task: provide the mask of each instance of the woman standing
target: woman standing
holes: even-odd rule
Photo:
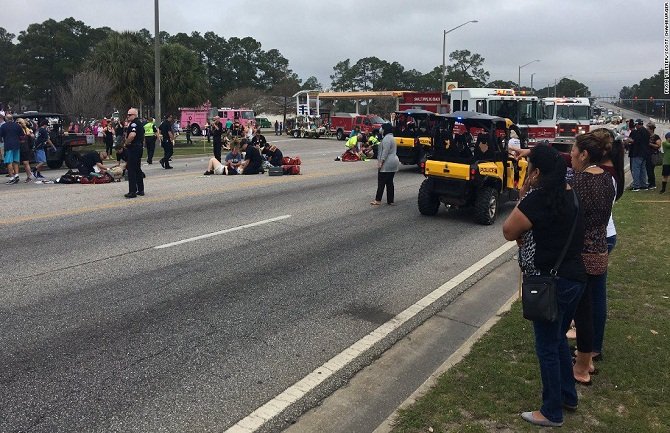
[[[531,149],[526,180],[520,192],[522,198],[503,225],[504,239],[517,241],[519,245],[519,262],[524,278],[534,275],[548,274],[557,262],[574,225],[575,229],[562,262],[558,268],[556,284],[558,303],[558,317],[554,322],[533,321],[536,354],[539,362],[543,389],[542,393],[543,403],[539,411],[521,413],[523,420],[535,425],[556,427],[563,425],[563,408],[574,411],[579,403],[573,375],[571,354],[565,334],[569,326],[583,291],[586,275],[581,256],[584,230],[582,213],[575,203],[575,194],[566,183],[566,162],[556,150],[546,145],[539,145]]]
[[[114,126],[109,121],[104,129],[104,141],[107,155],[111,157],[114,146],[114,137],[115,133]]]
[[[602,161],[610,142],[601,134],[591,132],[578,136],[571,152],[571,164],[574,171],[572,186],[579,196],[584,214],[585,231],[582,255],[587,273],[587,283],[575,313],[575,322],[577,338],[577,351],[575,364],[573,370],[575,380],[580,384],[587,385],[592,384],[590,375],[594,370],[592,362],[592,354],[594,347],[593,292],[602,292],[605,284],[608,261],[606,233],[615,195],[615,190],[611,176],[597,165]]]
[[[397,149],[394,137],[392,133],[392,125],[386,122],[382,127],[383,138],[380,146],[378,162],[378,186],[375,200],[371,202],[371,205],[376,206],[380,205],[384,190],[386,187],[387,199],[387,205],[394,205],[394,189],[393,178],[399,167],[399,160],[396,153]]]

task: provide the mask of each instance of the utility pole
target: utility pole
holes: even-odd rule
[[[154,0],[155,6],[155,42],[154,46],[155,52],[155,103],[154,112],[156,121],[160,122],[161,116],[161,106],[160,65],[160,50],[159,27],[159,0]]]

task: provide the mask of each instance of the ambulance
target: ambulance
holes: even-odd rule
[[[527,95],[523,92],[516,92],[512,89],[478,88],[456,88],[449,91],[450,101],[452,112],[461,111],[466,111],[482,113],[509,119],[528,135],[529,144],[539,141],[553,138],[556,133],[555,126],[540,125],[538,117],[539,113],[539,97]]]

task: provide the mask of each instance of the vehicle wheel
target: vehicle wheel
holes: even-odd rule
[[[496,218],[498,205],[498,193],[494,188],[488,187],[483,187],[479,192],[476,198],[474,208],[476,222],[485,225],[490,225],[494,223]]]
[[[198,124],[195,124],[191,125],[191,134],[195,136],[200,136],[202,133],[201,129]]]
[[[432,179],[425,179],[421,185],[419,190],[418,197],[418,207],[421,214],[424,215],[433,216],[438,212],[440,205],[439,197],[433,192]]]
[[[293,131],[292,136],[295,138],[299,138],[300,136],[300,131],[296,129],[296,130]]]
[[[65,163],[68,169],[74,169],[79,166],[80,154],[77,152],[71,152],[66,155],[65,156]]]
[[[343,130],[339,129],[338,128],[336,135],[337,140],[341,141],[345,140],[345,138]]]
[[[62,166],[63,162],[63,160],[59,159],[55,160],[55,159],[51,160],[47,160],[47,166],[51,169],[58,169]]]

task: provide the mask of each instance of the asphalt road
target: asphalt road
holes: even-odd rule
[[[302,176],[202,176],[207,162],[201,158],[174,160],[175,170],[164,171],[157,165],[145,166],[147,196],[131,200],[123,199],[127,183],[99,185],[0,185],[0,225],[3,231],[0,302],[0,432],[146,432],[223,431],[334,356],[502,244],[501,223],[514,204],[505,205],[495,226],[477,226],[466,211],[441,212],[433,218],[419,216],[415,200],[422,177],[414,168],[404,166],[395,178],[397,206],[369,206],[376,187],[376,161],[347,163],[332,161],[344,147],[335,140],[296,140],[284,138],[276,143],[288,155],[303,157]],[[162,248],[156,247],[242,226],[239,230]]]

